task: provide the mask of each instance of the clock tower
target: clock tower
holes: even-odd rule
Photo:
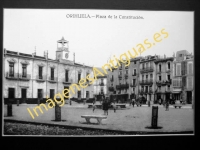
[[[67,60],[68,60],[69,56],[69,51],[68,44],[69,42],[68,41],[63,38],[65,37],[62,37],[62,39],[57,41],[57,47],[56,56],[56,60],[62,60],[60,59]]]

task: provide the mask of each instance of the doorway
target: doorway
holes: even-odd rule
[[[50,89],[50,98],[53,99],[54,97],[54,93],[55,95],[54,89]]]
[[[64,89],[68,89],[69,91],[69,87],[68,86],[64,86]],[[65,100],[68,100],[70,98],[66,98],[64,97]],[[64,95],[69,96],[69,93],[66,93],[68,94],[66,94]]]
[[[26,95],[27,96],[26,92],[27,94],[27,89],[21,89],[21,93],[22,103],[26,103],[26,97],[27,99]]]
[[[40,101],[43,97],[43,93],[42,89],[38,89],[38,99],[40,99]]]
[[[9,88],[8,91],[8,98],[10,99],[14,99],[15,97],[15,89],[13,88]]]
[[[192,103],[192,91],[187,91],[187,103],[190,104]]]

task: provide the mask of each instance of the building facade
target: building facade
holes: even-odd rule
[[[158,59],[158,57],[157,55],[153,56],[149,55],[145,57],[144,56],[141,60],[140,58],[140,67],[139,84],[139,96],[145,97],[146,101],[150,101],[150,103],[155,103],[157,98],[156,97],[156,66],[154,62],[154,61]]]
[[[81,78],[85,78],[89,74],[93,75],[92,67],[76,63],[74,60],[69,60],[69,53],[68,42],[63,38],[57,41],[56,59],[54,60],[48,58],[48,53],[45,53],[43,57],[41,56],[37,56],[36,53],[32,54],[28,54],[16,52],[4,49],[4,75],[4,81],[3,79],[4,85],[3,90],[4,100],[11,99],[14,101],[19,100],[22,102],[28,103],[37,99],[46,100],[46,96],[47,97],[53,98],[56,93],[62,93],[62,89],[69,89],[69,86],[74,83],[78,83]],[[81,88],[79,92],[75,87],[74,89],[75,93],[70,97],[80,98],[78,99],[85,98],[93,98],[94,93],[94,89],[93,85],[88,84],[88,88]]]
[[[172,99],[172,85],[173,67],[173,57],[168,57],[167,59],[164,55],[164,58],[159,57],[155,62],[156,68],[156,99],[157,103],[160,98],[162,103],[164,101],[167,99],[170,100]]]
[[[180,50],[182,51],[177,51],[176,56],[173,62],[173,99],[176,100],[181,100],[185,103],[187,103],[191,104],[194,99],[194,87],[193,66],[193,58],[192,54],[189,54],[188,51],[184,50]]]

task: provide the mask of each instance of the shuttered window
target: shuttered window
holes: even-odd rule
[[[181,65],[179,64],[177,64],[176,70],[177,68],[176,73],[176,75],[179,76],[181,75]]]
[[[188,74],[191,75],[194,73],[192,71],[193,67],[192,63],[188,63]]]
[[[193,78],[192,77],[188,77],[187,87],[190,89],[192,89],[193,85],[193,79],[192,81]]]

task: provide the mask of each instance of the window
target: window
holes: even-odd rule
[[[39,79],[43,79],[42,72],[42,68],[43,70],[42,66],[39,66]]]
[[[179,57],[182,57],[183,55],[184,54],[179,54]]]
[[[136,79],[133,79],[133,85],[135,85],[136,81]]]
[[[170,85],[167,86],[167,91],[170,91]]]
[[[191,75],[192,75],[192,71],[193,67],[192,63],[188,63],[188,74]]]
[[[167,75],[168,82],[170,79],[170,75]]]
[[[9,63],[9,76],[13,76],[14,78],[14,63]]]
[[[142,86],[141,88],[142,92],[144,90],[144,86]]]
[[[78,83],[80,81],[81,77],[81,73],[78,73]]]
[[[136,64],[136,61],[134,61],[134,64]]]
[[[86,98],[89,98],[89,91],[86,91]]]
[[[104,83],[102,78],[101,80],[101,84],[103,84]]]
[[[126,74],[128,74],[128,70],[126,70]]]
[[[51,80],[54,80],[54,68],[51,68]]]
[[[145,64],[143,62],[142,67],[143,70],[145,68]]]
[[[145,91],[147,94],[148,90],[148,86],[145,87]]]
[[[144,75],[142,75],[142,80],[144,80]]]
[[[133,86],[132,91],[133,89],[133,93],[135,93],[135,88]]]
[[[68,82],[69,80],[68,75],[69,71],[67,70],[65,70],[65,82]]]
[[[161,86],[159,86],[158,89],[159,92],[161,92]]]
[[[87,77],[89,74],[90,73],[86,73],[86,81],[89,82],[89,79],[88,81]]]
[[[177,67],[176,74],[178,76],[182,75],[181,74],[181,64],[177,64],[176,69]]]
[[[187,87],[190,89],[194,88],[193,87],[193,82],[192,77],[188,77],[187,80],[188,78],[187,83]]]
[[[27,65],[26,64],[22,64],[22,77],[26,77],[27,75]]]
[[[102,86],[101,89],[101,94],[104,94],[104,90]]]
[[[170,69],[170,62],[168,62],[168,69]]]
[[[161,72],[161,64],[159,64],[159,72]]]
[[[81,91],[78,91],[78,98],[81,98]]]
[[[122,75],[122,71],[119,71],[119,75]]]
[[[150,74],[150,78],[152,81],[153,78],[153,74]]]
[[[159,81],[161,81],[161,76],[159,76]]]
[[[136,75],[136,69],[134,69],[134,75]]]
[[[146,75],[146,80],[148,80],[148,75]]]

